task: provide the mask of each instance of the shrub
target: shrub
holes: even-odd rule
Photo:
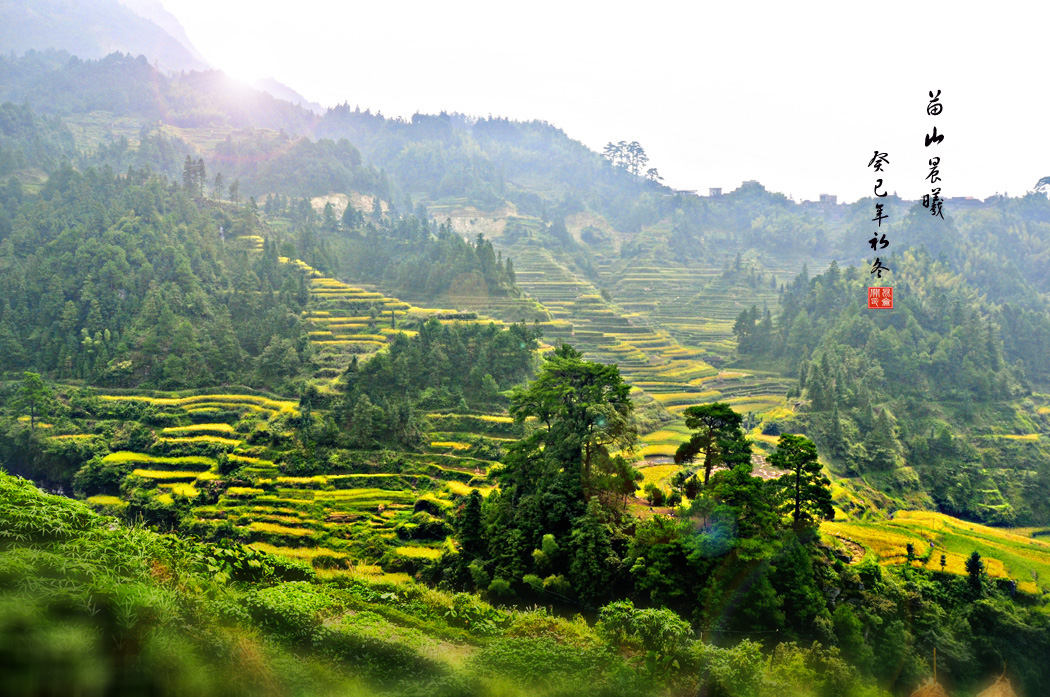
[[[550,575],[543,580],[543,587],[545,591],[568,597],[572,592],[572,585],[564,575]]]
[[[425,512],[437,517],[444,516],[446,509],[446,504],[431,496],[425,496],[416,500],[413,506],[413,512]]]
[[[664,502],[664,491],[652,483],[651,483],[646,486],[645,491],[647,501],[649,502],[651,506],[663,506]]]
[[[73,480],[73,489],[77,496],[84,497],[98,494],[119,495],[121,486],[124,480],[131,471],[133,466],[129,463],[105,462],[102,457],[94,457],[78,471]]]
[[[562,644],[584,649],[594,648],[600,645],[599,638],[588,626],[585,620],[578,616],[576,622],[552,615],[543,606],[516,615],[510,625],[503,634],[508,637],[550,638]],[[538,578],[534,577],[542,585]]]
[[[505,613],[499,611],[482,601],[473,594],[463,593],[457,593],[452,598],[451,606],[446,609],[444,616],[447,623],[451,626],[463,628],[482,636],[494,636],[500,633],[509,622],[509,616]]]
[[[507,601],[511,600],[515,595],[508,581],[499,577],[495,577],[490,583],[487,590],[490,596],[496,600]]]
[[[550,638],[524,638],[510,637],[497,640],[483,648],[472,660],[473,666],[482,674],[505,677],[531,685],[562,686],[567,681],[575,683],[580,687],[600,681],[603,669],[616,662],[616,658],[603,649],[585,649],[563,645]]]

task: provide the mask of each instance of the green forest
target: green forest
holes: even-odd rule
[[[933,677],[954,697],[975,697],[1001,676],[1017,694],[1038,695],[1050,681],[1050,311],[1050,200],[1039,192],[946,208],[944,221],[911,202],[890,198],[894,310],[870,311],[862,304],[872,280],[855,242],[870,223],[871,198],[847,205],[799,203],[754,181],[715,197],[667,188],[638,143],[612,143],[597,153],[547,122],[443,113],[391,118],[343,103],[319,115],[209,71],[164,74],[146,58],[116,53],[93,61],[53,49],[0,57],[0,679],[9,695],[701,695],[708,697],[909,695]]]

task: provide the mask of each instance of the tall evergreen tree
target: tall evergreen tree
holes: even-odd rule
[[[751,447],[742,429],[742,417],[726,403],[717,402],[710,404],[688,407],[684,412],[686,426],[697,432],[677,449],[674,458],[676,464],[688,463],[703,453],[704,484],[707,485],[715,467],[724,466],[731,468],[739,464],[750,463]]]
[[[803,436],[784,434],[780,436],[776,450],[769,459],[772,466],[789,471],[778,480],[785,494],[785,511],[791,514],[794,528],[799,531],[805,525],[824,519],[830,521],[834,516],[829,480],[822,472],[815,444]]]
[[[592,499],[588,504],[585,514],[577,520],[572,530],[571,539],[572,560],[570,566],[570,579],[578,595],[583,601],[596,606],[609,597],[611,582],[609,561],[615,557],[609,536],[601,519],[601,510],[596,499]]]

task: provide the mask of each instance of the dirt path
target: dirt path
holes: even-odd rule
[[[867,552],[865,548],[859,544],[843,537],[836,535],[832,535],[837,539],[846,547],[850,554],[850,564],[857,564],[863,559]]]

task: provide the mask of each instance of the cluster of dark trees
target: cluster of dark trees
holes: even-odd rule
[[[629,450],[635,438],[629,389],[616,368],[588,361],[566,344],[549,356],[535,381],[513,393],[510,410],[518,421],[536,424],[526,436],[509,447],[499,478],[501,487],[484,501],[475,492],[459,512],[457,534],[461,552],[444,563],[444,582],[485,591],[496,597],[537,599],[592,607],[617,597],[632,596],[672,607],[712,630],[741,629],[735,621],[705,614],[705,593],[722,592],[719,568],[739,562],[744,568],[758,556],[771,556],[784,545],[813,545],[813,523],[833,516],[827,479],[821,475],[814,445],[803,437],[784,435],[773,460],[791,474],[771,483],[752,475],[751,445],[742,432],[742,417],[725,404],[691,407],[686,422],[696,433],[680,450],[676,459],[686,464],[702,457],[703,485],[692,487],[692,499],[676,518],[658,515],[643,523],[626,512],[640,475],[618,452]],[[774,619],[770,628],[786,627],[785,620],[756,607],[757,616]],[[683,492],[690,477],[682,477]],[[747,605],[760,599],[748,596]]]
[[[658,181],[663,180],[656,168],[646,168],[649,158],[644,149],[637,141],[628,142],[623,140],[616,143],[610,142],[606,144],[602,154],[615,166],[619,167],[636,176],[642,176],[651,181]]]
[[[287,229],[290,233],[281,250],[283,255],[302,259],[315,268],[343,277],[349,281],[378,285],[391,294],[404,299],[436,301],[449,293],[478,297],[518,297],[513,262],[495,249],[491,241],[480,234],[470,243],[452,229],[451,223],[434,224],[422,207],[405,214],[389,206],[385,212],[377,195],[370,212],[359,211],[351,202],[340,214],[330,201],[318,212],[307,199],[278,194],[267,198],[260,210],[269,222]]]
[[[363,164],[361,155],[357,148],[344,138],[336,140],[322,139],[314,141],[302,136],[290,136],[284,130],[277,133],[267,130],[246,130],[229,135],[215,146],[212,168],[240,180],[243,191],[250,194],[261,194],[279,192],[286,196],[305,197],[324,195],[334,192],[358,192],[374,194],[385,200],[391,199],[392,191],[385,172]]]
[[[870,282],[856,266],[842,271],[834,261],[825,273],[811,280],[805,271],[781,294],[781,310],[775,322],[767,311],[760,316],[756,309],[742,311],[733,327],[742,353],[775,356],[787,360],[789,369],[802,369],[817,381],[801,378],[816,411],[830,410],[835,402],[858,404],[871,389],[888,396],[923,395],[939,401],[947,398],[985,400],[1015,395],[1020,385],[1011,365],[1018,357],[1005,354],[998,324],[970,289],[951,283],[953,275],[924,252],[908,252],[895,260],[894,290],[901,297],[892,314],[866,311],[866,290]],[[855,369],[845,356],[829,356],[836,371],[860,370],[858,375],[845,375],[839,382],[839,392],[848,388],[852,394],[831,394],[826,382],[834,377],[822,374],[819,357],[834,346],[847,346],[858,352]],[[885,379],[891,366],[895,380]]]
[[[742,417],[724,403],[689,407],[685,416],[694,433],[675,456],[686,468],[676,483],[690,500],[675,510],[641,518],[623,512],[637,484],[637,472],[613,451],[631,444],[630,399],[616,368],[589,362],[564,345],[548,357],[536,380],[513,393],[511,413],[535,427],[507,451],[498,489],[484,497],[476,490],[461,503],[455,518],[457,550],[428,571],[430,579],[455,588],[474,589],[499,602],[537,602],[588,614],[607,602],[603,618],[625,598],[642,608],[669,608],[688,621],[707,642],[734,642],[743,636],[814,642],[837,651],[860,674],[894,690],[918,683],[929,671],[925,657],[935,646],[951,646],[939,665],[955,686],[972,686],[999,667],[1000,656],[1007,656],[1032,685],[1046,672],[1033,646],[1048,646],[1048,621],[1037,609],[1013,603],[1010,588],[989,582],[978,553],[971,556],[966,579],[909,567],[891,573],[870,560],[853,566],[819,539],[818,522],[833,517],[829,480],[822,473],[814,443],[805,437],[784,433],[769,462],[786,473],[773,481],[753,476],[750,445],[741,428]],[[651,632],[659,632],[668,620],[653,612]],[[1019,629],[1019,637],[1008,637],[1010,625]]]
[[[513,262],[495,250],[492,243],[479,234],[473,243],[467,242],[448,225],[432,226],[415,216],[408,216],[381,226],[367,225],[360,233],[343,240],[340,246],[342,263],[341,267],[348,278],[377,281],[406,298],[438,298],[450,293],[478,296],[516,296],[521,293],[516,289]]]
[[[828,222],[820,214],[805,209],[782,194],[768,191],[758,182],[744,182],[740,187],[719,197],[678,196],[665,206],[673,227],[667,245],[671,258],[709,257],[727,250],[757,250],[764,254],[775,254],[781,257],[800,255],[823,255],[837,251],[838,240]]]
[[[420,410],[457,410],[463,413],[503,407],[506,402],[503,392],[524,381],[533,373],[534,352],[538,347],[539,331],[516,323],[504,329],[494,324],[477,323],[450,325],[432,319],[421,326],[414,337],[398,334],[388,348],[362,364],[354,357],[339,381],[341,394],[332,411],[333,424],[342,431],[348,447],[367,448],[398,446],[417,448],[423,437],[416,415]]]
[[[513,265],[481,237],[469,243],[445,225],[434,225],[420,211],[411,216],[380,208],[378,196],[372,213],[366,216],[350,206],[338,217],[330,204],[319,214],[307,199],[281,194],[268,197],[261,209],[251,197],[241,206],[237,179],[219,172],[210,178],[206,162],[179,147],[180,142],[161,134],[146,134],[135,149],[124,139],[90,154],[57,163],[40,193],[29,193],[16,177],[0,186],[0,372],[32,367],[55,379],[80,379],[111,386],[147,386],[173,389],[223,383],[257,384],[279,389],[297,379],[312,354],[298,318],[309,300],[309,282],[301,269],[279,262],[279,257],[300,258],[315,268],[382,285],[405,295],[435,297],[457,290],[475,295],[517,296]],[[53,123],[19,107],[10,107],[11,119],[26,127],[3,141],[25,158],[27,143],[51,143]],[[301,141],[306,150],[334,148],[333,163],[356,159],[360,171],[360,157],[349,143]],[[181,152],[181,185],[150,172],[150,166]],[[265,236],[262,254],[251,252],[237,237]],[[293,148],[281,157],[310,157]]]
[[[61,165],[64,160],[72,160],[76,153],[75,143],[67,127],[57,118],[38,115],[27,105],[18,105],[8,102],[0,104],[0,178],[21,170],[31,169],[48,171]]]
[[[196,163],[201,158],[193,147],[177,136],[144,126],[137,135],[137,144],[133,146],[127,136],[122,136],[89,152],[81,154],[77,161],[81,169],[93,166],[98,167],[108,166],[115,172],[126,172],[129,168],[141,171],[148,170],[172,180],[180,181],[180,177],[185,173],[185,159],[189,157]]]
[[[305,359],[308,346],[298,318],[308,299],[308,284],[302,271],[279,262],[272,242],[263,255],[234,250],[227,240],[260,231],[252,210],[213,206],[192,200],[184,189],[141,170],[118,175],[107,167],[79,172],[67,167],[55,171],[38,195],[26,194],[13,179],[0,198],[0,370],[18,370],[29,365],[57,380],[75,378],[106,385],[176,388],[235,382],[248,383],[289,377],[270,373],[270,355],[292,350],[297,362]]]
[[[1047,318],[1044,311],[1016,312],[1008,303],[997,305],[982,297],[945,260],[935,261],[924,249],[910,250],[893,257],[895,305],[893,312],[867,311],[865,299],[870,280],[856,266],[841,270],[835,263],[824,273],[811,279],[805,271],[783,290],[778,317],[754,308],[740,313],[734,326],[741,355],[776,358],[799,381],[793,395],[802,399],[798,424],[815,438],[827,456],[847,474],[864,473],[885,476],[887,485],[900,491],[922,487],[947,513],[996,522],[1041,519],[1048,511],[1035,489],[1050,477],[1039,442],[1022,445],[1007,442],[990,451],[994,443],[973,438],[972,424],[979,420],[989,432],[1011,433],[1028,428],[1007,405],[1029,392],[1028,351],[1045,353],[1047,346],[1028,342]],[[986,501],[982,491],[996,485],[984,467],[989,463],[996,471],[997,488],[1010,494],[1005,507],[1000,500]],[[922,481],[907,481],[904,463],[916,470]]]

